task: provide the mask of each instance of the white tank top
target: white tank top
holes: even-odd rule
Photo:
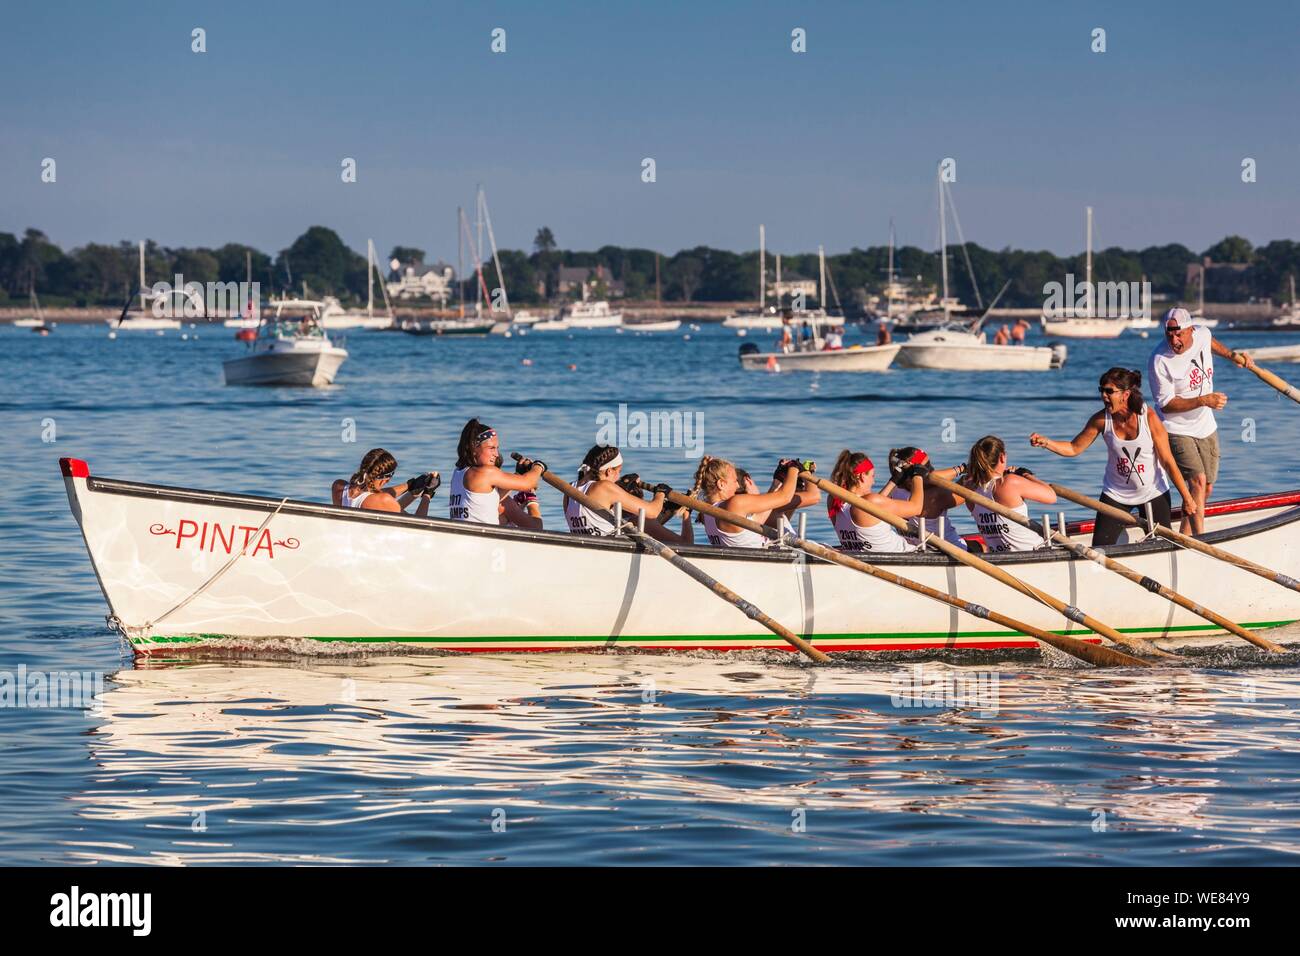
[[[449,517],[453,520],[469,521],[494,525],[499,525],[500,498],[495,490],[483,493],[470,491],[464,484],[465,469],[458,468],[453,472],[449,500]]]
[[[844,505],[835,513],[832,522],[837,533],[843,550],[868,550],[881,553],[900,553],[914,550],[897,530],[887,523],[880,520],[873,526],[860,526],[853,520],[850,506]]]
[[[980,504],[972,502],[968,507],[984,539],[987,549],[991,552],[1032,551],[1044,544],[1042,537],[1029,529],[987,509]],[[1010,509],[1025,517],[1029,517],[1028,503],[1022,501],[1021,505]],[[993,498],[997,480],[979,491],[987,497]]]
[[[571,533],[596,536],[614,535],[615,529],[612,523],[573,498],[566,498],[565,517]],[[590,481],[576,486],[578,491],[588,494],[595,481]]]
[[[704,514],[702,520],[710,543],[716,547],[749,548],[766,548],[768,539],[756,532],[743,528],[738,532],[725,532],[718,527],[718,522],[712,515]]]
[[[355,498],[349,496],[350,486],[343,490],[341,501],[344,508],[361,509],[364,501],[372,494],[368,491],[362,492]]]
[[[911,517],[907,519],[908,532],[903,535],[905,541],[915,549],[920,548],[920,528],[923,521],[927,536],[939,535],[940,518]],[[968,550],[968,546],[957,530],[951,518],[945,515],[943,519],[943,539],[964,550]],[[910,500],[910,494],[906,489],[894,488],[889,497],[905,501]]]
[[[1163,495],[1170,487],[1167,475],[1155,455],[1154,442],[1150,432],[1146,408],[1138,416],[1139,424],[1137,436],[1131,440],[1123,440],[1115,433],[1112,415],[1106,411],[1104,436],[1108,451],[1108,460],[1103,483],[1103,493],[1116,501],[1129,505],[1138,505]]]

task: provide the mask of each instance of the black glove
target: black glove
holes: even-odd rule
[[[639,483],[640,479],[638,473],[632,473],[621,476],[616,483],[625,491],[640,498],[642,490]]]
[[[428,474],[424,493],[430,496],[435,494],[441,483],[441,479],[438,473],[434,472]]]
[[[662,494],[666,497],[673,490],[670,485],[663,483],[659,483],[654,486],[653,490],[655,494]]]
[[[526,474],[531,466],[531,461],[526,464],[527,459],[521,458],[516,461],[515,470],[517,474]]]
[[[1034,477],[1034,473],[1030,469],[1020,466],[1016,466],[1005,469],[1007,473],[1029,478],[1030,477]]]
[[[892,449],[889,456],[889,468],[891,478],[897,486],[902,486],[910,482],[911,478],[918,474],[923,477],[934,469],[924,452],[919,449],[911,448]]]

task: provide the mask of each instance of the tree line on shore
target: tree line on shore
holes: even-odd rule
[[[701,246],[662,256],[650,249],[604,246],[594,251],[560,250],[550,229],[539,229],[531,252],[501,249],[499,256],[506,289],[513,305],[537,303],[557,297],[559,267],[603,268],[603,274],[621,283],[627,299],[678,302],[733,302],[758,299],[758,250],[741,253]],[[213,248],[168,248],[151,241],[145,245],[148,282],[168,281],[179,273],[188,282],[241,282],[248,262],[264,293],[300,292],[304,281],[313,295],[333,294],[346,302],[364,301],[367,293],[367,261],[328,227],[313,226],[275,256],[236,242]],[[1187,300],[1197,295],[1195,277],[1190,280],[1188,266],[1209,258],[1217,266],[1206,271],[1206,299],[1217,302],[1282,301],[1288,294],[1289,277],[1300,273],[1300,243],[1278,239],[1259,247],[1234,234],[1198,254],[1176,242],[1135,251],[1112,247],[1094,254],[1094,280],[1101,282],[1150,282],[1154,294]],[[138,245],[88,243],[66,252],[38,230],[28,228],[22,237],[0,231],[0,306],[25,301],[31,286],[51,305],[119,305],[138,290]],[[984,304],[1010,279],[1001,306],[1041,307],[1045,285],[1070,273],[1083,282],[1084,254],[1062,257],[1046,251],[991,250],[969,242],[965,248]],[[887,281],[888,248],[879,246],[826,256],[830,278],[842,304],[851,310]],[[937,252],[904,245],[895,250],[895,269],[901,280],[933,288],[941,279]],[[960,247],[949,248],[951,292],[972,307],[978,302]],[[783,279],[818,277],[816,253],[782,255]],[[398,245],[389,258],[423,260],[422,250]],[[487,287],[495,288],[495,269],[490,259],[483,265]],[[472,301],[477,282],[472,274],[463,281],[467,301]],[[770,282],[775,261],[768,255]]]

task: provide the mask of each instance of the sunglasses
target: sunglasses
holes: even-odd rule
[[[1109,396],[1113,394],[1121,393],[1130,390],[1128,389],[1121,389],[1108,386],[1098,388],[1099,393],[1104,396]]]

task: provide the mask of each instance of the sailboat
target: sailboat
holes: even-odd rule
[[[461,272],[457,278],[462,293],[458,318],[406,319],[398,325],[402,331],[414,335],[486,335],[496,330],[501,321],[500,316],[491,314],[491,299],[483,276],[482,236],[485,217],[498,274],[498,285],[505,308],[504,327],[499,330],[504,333],[510,321],[510,313],[484,193],[480,185],[476,197],[476,215],[479,238],[477,243],[469,228],[469,223],[462,208],[458,207],[458,253],[461,257]],[[463,272],[463,250],[467,244],[475,261],[476,291],[473,318],[465,315]],[[486,316],[482,307],[484,302],[488,302],[489,312]]]
[[[1085,316],[1078,316],[1072,304],[1066,307],[1064,316],[1048,316],[1045,312],[1040,319],[1045,334],[1069,338],[1116,338],[1130,325],[1130,317],[1100,317],[1095,315],[1095,291],[1092,280],[1092,254],[1093,210],[1090,205],[1086,210],[1086,285],[1088,304]]]
[[[29,289],[29,299],[34,315],[28,318],[22,318],[14,320],[13,325],[19,328],[30,328],[39,333],[47,333],[56,324],[52,322],[47,322],[32,283]]]
[[[949,292],[946,246],[946,220],[945,197],[947,187],[940,174],[938,181],[940,224],[940,253],[943,296],[940,301],[946,321],[939,327],[917,332],[904,341],[895,360],[900,367],[946,371],[1044,371],[1061,367],[1065,360],[1065,346],[1051,347],[989,344],[980,331],[980,327],[1009,285],[1009,281],[979,319],[970,326],[955,324],[950,317],[956,300],[950,297]]]
[[[178,319],[154,316],[150,303],[156,298],[146,283],[145,260],[145,241],[139,241],[139,284],[140,312],[135,314],[125,314],[116,320],[106,320],[113,331],[154,331],[161,332],[167,330],[180,329],[182,324]],[[176,290],[171,294],[175,297],[184,294],[180,290]]]

